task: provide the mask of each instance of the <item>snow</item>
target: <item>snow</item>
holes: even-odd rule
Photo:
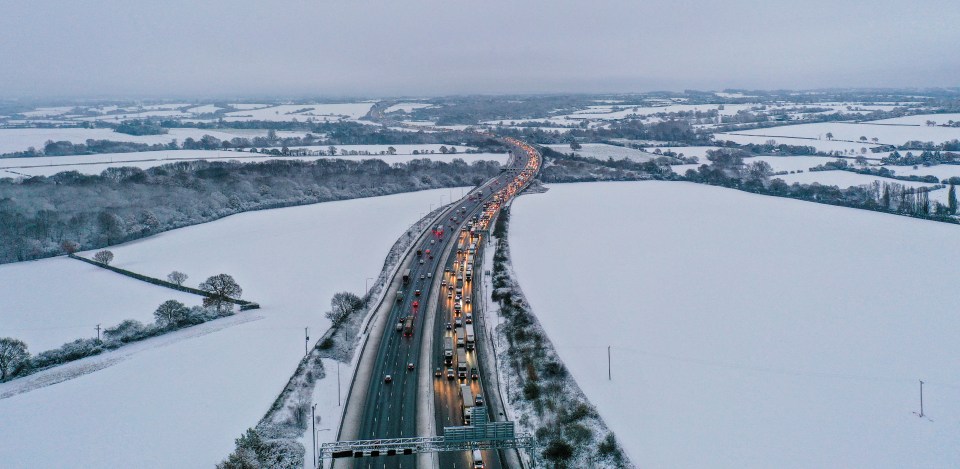
[[[819,152],[829,153],[830,152],[853,152],[859,154],[861,149],[865,147],[869,149],[875,147],[876,145],[869,143],[854,142],[831,140],[811,138],[794,138],[778,136],[774,137],[766,135],[754,135],[760,130],[772,130],[770,129],[755,129],[739,133],[720,133],[714,134],[714,139],[718,141],[732,141],[741,144],[764,144],[773,139],[778,145],[782,144],[796,146],[808,146],[813,147]],[[875,155],[874,153],[868,153],[868,156]]]
[[[569,145],[544,145],[554,150],[563,153],[570,153],[572,152],[584,157],[590,157],[605,160],[612,157],[617,160],[627,159],[642,162],[648,161],[656,156],[652,154],[631,148],[605,144],[595,144],[585,143],[580,150],[572,150]]]
[[[154,322],[153,313],[160,304],[172,298],[189,306],[200,305],[201,297],[152,285],[73,259],[59,257],[50,259],[0,265],[0,336],[10,336],[25,341],[33,354],[60,346],[79,338],[96,338],[96,324],[105,328],[114,326],[127,319],[135,319],[145,323]],[[50,290],[37,287],[49,285]]]
[[[811,168],[830,162],[838,161],[836,157],[802,156],[757,156],[755,157],[744,158],[744,164],[750,164],[756,161],[764,161],[771,165],[775,172],[786,171],[807,171]],[[709,161],[705,160],[700,163],[709,163]],[[854,161],[848,161],[850,165]],[[784,176],[776,176],[781,178]]]
[[[408,102],[403,102],[390,106],[383,112],[388,113],[399,111],[407,112],[408,113],[416,109],[427,108],[433,105],[428,103]]]
[[[908,116],[872,121],[869,123],[878,124],[895,124],[902,125],[925,126],[927,120],[935,121],[939,126],[945,124],[952,120],[956,122],[960,120],[960,114],[956,113],[950,114],[927,114]]]
[[[374,103],[366,102],[364,103],[320,104],[290,104],[230,112],[225,114],[224,120],[231,121],[261,120],[266,121],[291,121],[295,118],[299,121],[305,121],[311,118],[320,121],[337,121],[342,118],[355,120],[365,115],[371,108]]]
[[[858,141],[861,136],[865,136],[868,140],[877,137],[880,144],[901,145],[909,141],[915,140],[926,142],[940,143],[954,139],[960,139],[960,128],[878,125],[862,123],[824,122],[820,123],[801,124],[758,129],[740,132],[745,134],[769,136],[775,139],[779,137],[796,137],[826,140],[826,136],[828,132],[833,134],[835,140],[846,140],[852,142],[856,145],[865,146]]]
[[[44,117],[59,116],[67,113],[74,109],[74,106],[63,106],[61,107],[41,107],[37,108],[33,111],[23,112],[22,115],[29,118],[38,117]]]
[[[210,468],[232,451],[235,437],[258,422],[292,374],[304,350],[304,327],[309,327],[311,339],[317,340],[330,323],[323,317],[333,293],[346,290],[361,294],[367,278],[379,275],[386,253],[400,235],[428,208],[462,189],[445,189],[247,213],[205,224],[176,230],[113,248],[117,265],[148,274],[162,275],[177,268],[191,276],[187,283],[194,286],[208,276],[223,272],[233,275],[244,290],[243,298],[260,302],[263,309],[241,313],[264,317],[215,332],[142,351],[97,372],[0,400],[0,421],[4,422],[0,457],[5,467],[69,467]],[[331,416],[335,409],[319,409]]]
[[[689,183],[647,182],[552,185],[546,194],[521,197],[513,204],[510,233],[515,272],[534,310],[572,374],[639,467],[957,467],[960,463],[956,366],[960,346],[955,337],[960,321],[954,311],[955,269],[960,252],[943,248],[960,242],[960,227],[910,218],[759,195]],[[919,378],[924,380],[924,410],[931,420],[917,418]],[[607,380],[607,346],[612,346],[612,381]]]
[[[781,175],[774,177],[782,179],[789,184],[796,182],[803,184],[808,184],[817,183],[824,185],[837,186],[842,189],[852,186],[871,184],[875,181],[891,183],[897,183],[909,187],[934,187],[938,185],[934,184],[906,181],[855,173],[850,171],[836,170],[828,171],[806,171],[802,173]]]
[[[336,148],[341,149],[376,152],[372,155],[326,156],[292,156],[288,157],[266,156],[259,153],[207,150],[181,150],[83,155],[56,157],[43,157],[0,159],[0,177],[15,177],[20,175],[39,176],[49,176],[66,171],[77,171],[83,174],[99,174],[104,170],[111,167],[134,167],[145,169],[181,161],[209,160],[236,161],[247,163],[281,160],[313,161],[320,159],[340,159],[357,161],[362,160],[378,159],[391,163],[405,163],[415,159],[428,159],[438,161],[451,161],[458,158],[468,163],[479,161],[497,161],[504,165],[508,159],[508,154],[481,153],[433,154],[412,155],[412,150],[437,149],[441,145],[395,145],[398,150],[407,152],[395,155],[378,155],[379,151],[387,149],[388,145],[343,145]],[[326,145],[317,147],[296,147],[294,148],[326,149]]]
[[[187,137],[198,140],[205,135],[210,135],[221,140],[227,140],[240,136],[252,136],[248,131],[230,131],[189,128],[179,128],[169,129],[168,134],[158,135],[134,136],[116,132],[108,128],[87,129],[83,128],[54,128],[50,129],[28,128],[21,129],[0,129],[0,154],[26,150],[31,146],[41,151],[48,140],[59,141],[69,141],[76,144],[83,143],[88,139],[105,140],[151,144],[166,144],[175,139],[181,144]],[[267,131],[257,131],[256,135],[266,135]]]
[[[223,108],[214,105],[207,104],[209,105],[204,105],[186,109],[185,112],[195,114],[213,113]]]
[[[922,176],[932,175],[941,180],[948,179],[952,177],[960,177],[960,165],[948,165],[945,164],[926,167],[921,165],[914,169],[913,166],[897,166],[889,165],[885,166],[899,176],[909,176],[913,175]]]

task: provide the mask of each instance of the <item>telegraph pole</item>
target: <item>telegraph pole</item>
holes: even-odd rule
[[[611,357],[611,346],[608,346],[608,380],[612,380],[612,376]]]
[[[97,324],[95,330],[96,328],[97,334],[97,338],[98,344],[101,340],[100,338],[101,324]]]
[[[920,379],[920,412],[919,417],[924,417],[923,404],[923,386],[924,382]]]

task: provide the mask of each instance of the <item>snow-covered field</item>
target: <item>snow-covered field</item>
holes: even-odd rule
[[[900,145],[908,141],[917,140],[923,142],[929,142],[940,143],[954,139],[960,139],[960,128],[901,126],[843,123],[839,122],[828,122],[826,123],[814,123],[775,127],[738,132],[747,134],[769,136],[779,142],[778,136],[787,137],[800,137],[826,140],[826,133],[832,133],[834,140],[845,140],[852,141],[857,145],[864,146],[859,141],[861,136],[866,137],[870,143],[874,137],[878,138],[880,144]]]
[[[563,153],[575,153],[580,156],[596,158],[604,160],[611,158],[617,160],[628,159],[634,161],[643,162],[648,161],[655,157],[654,155],[631,148],[605,144],[581,144],[582,148],[578,150],[572,150],[569,145],[544,145],[554,150]]]
[[[408,113],[416,109],[427,108],[433,105],[428,103],[410,102],[403,102],[401,103],[395,104],[387,108],[384,112],[387,113],[401,111]]]
[[[169,129],[169,133],[160,135],[134,136],[116,132],[107,128],[86,129],[82,128],[57,128],[51,129],[25,128],[23,129],[0,129],[0,153],[7,153],[26,150],[31,146],[41,151],[48,140],[59,141],[69,141],[76,144],[83,143],[88,139],[105,140],[151,144],[166,144],[175,139],[181,144],[187,137],[198,140],[205,135],[210,135],[221,140],[228,140],[238,136],[253,137],[249,132],[241,130],[235,132],[229,131],[188,128],[181,128]],[[267,130],[257,131],[256,135],[266,136]]]
[[[304,351],[304,327],[309,327],[312,341],[320,337],[330,323],[323,317],[333,294],[339,291],[363,292],[367,278],[377,277],[389,247],[420,215],[454,194],[459,197],[460,189],[436,190],[248,213],[233,216],[218,221],[177,230],[112,248],[119,266],[159,276],[177,268],[191,276],[186,284],[195,285],[211,274],[230,273],[244,289],[243,297],[261,302],[263,309],[244,313],[264,318],[141,352],[100,371],[0,401],[0,420],[3,424],[0,458],[4,467],[105,467],[210,468],[233,449],[234,439],[260,419],[292,373]],[[319,433],[333,439],[335,431]]]
[[[718,141],[732,141],[741,144],[764,144],[771,140],[778,144],[797,146],[808,146],[813,147],[819,152],[844,152],[860,154],[862,148],[869,149],[877,145],[870,143],[866,144],[859,142],[850,142],[833,140],[810,138],[797,138],[773,137],[761,135],[755,135],[760,129],[746,130],[741,133],[718,133],[714,135],[714,139]],[[866,157],[876,157],[877,154],[868,152]],[[764,129],[768,131],[773,129]]]
[[[336,121],[342,118],[356,120],[368,112],[374,103],[370,102],[360,103],[324,104],[296,104],[282,105],[237,111],[226,113],[224,120],[231,121],[261,120],[266,121],[291,121],[295,119],[299,121],[305,121],[311,118],[317,121]]]
[[[32,354],[55,348],[79,338],[95,338],[97,323],[105,328],[114,326],[127,319],[135,319],[148,324],[154,320],[153,313],[163,301],[174,299],[191,306],[202,303],[198,296],[147,284],[80,261],[63,257],[0,265],[0,337],[14,337],[26,342]]]
[[[786,171],[806,171],[813,167],[838,160],[834,157],[800,156],[757,156],[755,157],[744,158],[744,164],[750,164],[755,161],[766,161],[772,167],[775,172]],[[706,159],[700,163],[710,163]]]
[[[834,170],[828,171],[806,171],[802,173],[790,174],[775,176],[782,179],[789,184],[796,182],[803,184],[807,184],[818,183],[822,185],[826,185],[837,186],[842,189],[852,186],[871,184],[876,181],[901,184],[910,187],[933,187],[937,184],[906,181],[855,173],[850,171]]]
[[[894,171],[897,176],[909,176],[913,175],[922,176],[932,175],[941,180],[948,179],[952,177],[960,177],[960,165],[949,165],[943,164],[926,167],[921,165],[914,169],[913,166],[896,166],[888,165],[884,167]]]
[[[960,261],[960,252],[950,248],[960,242],[958,226],[685,183],[647,182],[555,185],[545,194],[522,197],[513,204],[510,233],[515,274],[566,365],[639,467],[882,467],[959,467],[960,411],[956,366],[960,345],[955,336],[960,323],[955,311],[955,267]],[[924,411],[931,420],[919,418],[919,379],[924,380]],[[612,381],[607,381],[607,346],[612,346]]]
[[[960,121],[960,114],[954,113],[952,114],[927,114],[899,117],[897,118],[885,119],[869,122],[876,124],[895,124],[906,125],[925,126],[927,121],[934,121],[939,125],[946,124],[950,121]]]

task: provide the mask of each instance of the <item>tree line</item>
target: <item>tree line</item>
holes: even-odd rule
[[[404,163],[388,164],[381,160],[355,160],[321,159],[314,161],[271,161],[259,163],[241,163],[229,161],[184,161],[147,169],[128,167],[109,168],[98,175],[85,175],[75,171],[20,179],[0,178],[0,263],[27,260],[58,255],[72,250],[96,248],[140,238],[171,229],[209,221],[244,211],[384,195],[436,188],[476,185],[500,172],[500,163],[491,161],[480,161],[469,164],[460,159],[447,162],[419,159]]]

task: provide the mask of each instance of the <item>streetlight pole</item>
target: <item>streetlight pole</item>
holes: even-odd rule
[[[313,467],[316,468],[317,466],[316,450],[317,446],[317,433],[315,428],[315,424],[316,420],[315,417],[315,413],[316,403],[314,403],[311,408],[311,426],[313,438]]]
[[[612,380],[611,356],[611,346],[608,346],[608,380]]]
[[[308,329],[309,328],[305,327],[305,357],[308,353],[308,348],[309,340]]]
[[[340,363],[338,359],[337,364],[337,370],[338,392],[338,407],[342,406],[341,405],[341,395],[340,374]]]

